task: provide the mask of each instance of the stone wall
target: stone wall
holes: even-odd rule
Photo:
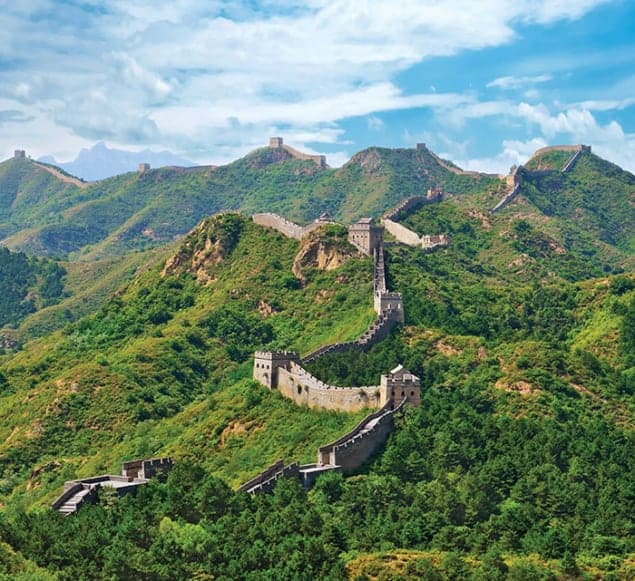
[[[510,190],[503,198],[491,211],[493,213],[502,208],[514,199],[519,192],[525,176],[534,177],[545,175],[552,173],[558,170],[528,170],[523,166],[519,166],[512,171],[506,178],[507,186],[511,188]],[[530,160],[537,156],[556,151],[568,152],[572,152],[571,156],[564,165],[560,171],[566,173],[571,170],[583,152],[591,152],[591,146],[581,145],[563,145],[549,146],[538,149],[532,156]]]
[[[425,250],[430,250],[437,247],[442,246],[448,246],[450,243],[450,237],[444,233],[439,235],[425,235],[421,236],[421,248]]]
[[[295,158],[305,161],[311,161],[321,168],[326,168],[326,157],[323,155],[314,155],[301,152],[289,146],[284,144],[282,137],[270,137],[269,142],[269,147],[274,148],[281,148],[285,150]]]
[[[404,214],[425,204],[437,202],[442,199],[442,192],[437,189],[429,189],[426,196],[414,196],[406,198],[393,208],[389,210],[383,215],[383,219],[387,219],[395,221],[399,220]]]
[[[275,486],[278,479],[285,478],[299,477],[299,465],[297,461],[285,466],[283,461],[279,460],[259,474],[241,486],[237,490],[253,494],[264,492],[270,492]]]
[[[507,184],[511,189],[496,205],[491,211],[493,213],[502,208],[510,202],[519,192],[523,182],[524,166],[520,166],[513,169],[513,170],[506,179]]]
[[[388,403],[384,407],[368,416],[350,432],[332,443],[318,449],[318,465],[333,465],[341,467],[345,474],[350,474],[360,467],[383,445],[394,426],[394,414],[401,409],[403,403],[393,410],[392,404]]]
[[[263,213],[259,214],[254,214],[251,219],[257,224],[266,227],[272,228],[291,238],[300,240],[304,235],[304,228],[274,213]]]
[[[305,226],[301,226],[275,213],[261,213],[252,215],[253,222],[262,226],[272,228],[278,231],[288,237],[300,240],[309,233],[325,224],[335,223],[329,220],[319,218]]]
[[[337,343],[321,347],[302,358],[302,363],[309,363],[327,354],[343,352],[352,349],[360,351],[365,351],[378,342],[388,336],[393,327],[400,322],[403,322],[403,307],[389,311],[381,312],[372,324],[358,340],[350,342]],[[376,296],[380,304],[379,309],[381,309],[381,301],[388,295],[393,296],[392,301],[396,304],[401,298],[400,293],[384,293]]]
[[[278,382],[277,389],[281,394],[299,405],[305,405],[309,407],[352,412],[367,408],[378,408],[381,397],[379,386],[348,387],[340,387],[324,383],[312,375],[298,364],[292,363],[288,370],[282,368],[278,370]]]
[[[574,165],[577,160],[583,152],[584,150],[582,145],[579,150],[577,150],[565,164],[562,169],[562,173],[567,173]]]
[[[384,260],[383,245],[374,253],[373,274],[373,286],[374,294],[377,295],[387,291],[385,272],[385,265]],[[376,308],[378,315],[381,311]]]
[[[399,242],[414,247],[418,247],[421,243],[421,239],[418,234],[398,223],[393,221],[394,220],[383,218],[382,223],[387,231],[391,233]]]

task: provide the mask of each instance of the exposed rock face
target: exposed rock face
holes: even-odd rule
[[[190,234],[177,253],[167,260],[161,273],[161,277],[187,272],[193,274],[198,282],[202,284],[207,284],[213,280],[209,273],[209,268],[218,264],[232,251],[238,239],[243,224],[241,218],[234,214],[220,214],[200,223]]]
[[[354,155],[346,165],[353,164],[358,164],[362,169],[365,175],[372,176],[381,173],[382,160],[377,148],[370,148]]]
[[[307,280],[304,271],[308,268],[315,268],[319,270],[329,271],[337,268],[356,255],[355,249],[346,241],[336,237],[329,237],[321,236],[319,230],[312,233],[302,241],[300,249],[293,262],[292,271],[295,277],[302,281]]]

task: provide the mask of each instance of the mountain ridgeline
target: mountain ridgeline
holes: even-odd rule
[[[15,182],[5,216],[29,215],[23,196],[36,199],[28,228],[6,217],[7,243],[53,255],[61,251],[42,246],[44,239],[67,248],[63,292],[76,293],[82,269],[123,279],[116,289],[59,325],[43,321],[48,311],[63,308],[73,297],[24,318],[23,327],[39,316],[40,333],[25,334],[23,348],[0,355],[0,505],[0,576],[72,579],[142,578],[353,579],[480,579],[633,578],[635,545],[632,516],[635,512],[635,277],[633,273],[633,176],[584,150],[566,173],[560,170],[571,155],[541,152],[525,166],[522,184],[511,200],[497,212],[490,212],[511,190],[505,178],[464,172],[425,149],[393,150],[370,148],[336,171],[269,146],[223,168],[166,168],[128,174],[86,186],[67,183],[49,196],[37,195],[32,183],[57,183],[57,177],[27,159],[10,160],[0,166]],[[342,224],[323,224],[299,241],[257,224],[246,214],[273,210],[293,220],[308,221],[326,211],[343,223],[368,214],[378,216],[408,196],[424,194],[429,187],[441,188],[441,200],[410,208],[394,218],[417,235],[446,235],[449,244],[432,249],[401,244],[387,236],[384,252],[387,287],[403,296],[405,324],[366,351],[333,352],[306,365],[311,374],[330,385],[378,385],[380,375],[400,363],[421,379],[421,407],[405,409],[382,451],[351,478],[329,473],[308,493],[296,481],[280,479],[272,494],[250,497],[235,488],[280,459],[314,462],[315,449],[349,432],[367,412],[346,413],[301,407],[252,380],[253,351],[289,349],[305,355],[325,345],[359,339],[373,321],[373,261],[349,244]],[[105,489],[98,502],[67,518],[47,508],[68,480],[117,471],[123,460],[170,456],[176,463],[167,479],[150,482],[135,495],[118,498]],[[101,228],[100,236],[70,248],[65,229],[71,225]],[[58,263],[3,251],[10,260],[43,268]],[[117,254],[156,245],[152,253]]]
[[[129,173],[89,184],[76,185],[53,175],[48,167],[25,158],[11,159],[0,164],[0,241],[9,248],[48,256],[92,259],[160,245],[185,234],[206,216],[220,210],[239,210],[247,214],[271,210],[301,223],[311,221],[326,211],[336,219],[349,223],[366,215],[380,215],[405,197],[424,194],[430,188],[440,188],[447,197],[480,196],[483,211],[493,207],[506,192],[506,182],[498,176],[462,171],[421,145],[412,149],[389,149],[374,147],[358,153],[340,169],[323,168],[309,159],[299,159],[281,146],[262,148],[226,166],[185,168],[169,167]],[[585,153],[568,174],[528,179],[522,191],[528,204],[547,216],[573,218],[574,207],[582,229],[619,248],[629,248],[634,225],[629,203],[633,190],[633,176],[589,153]]]

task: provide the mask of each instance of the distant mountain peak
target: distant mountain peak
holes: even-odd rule
[[[85,180],[94,181],[137,170],[140,164],[146,163],[153,167],[172,166],[179,166],[190,167],[196,164],[169,151],[162,151],[158,152],[147,149],[139,152],[111,148],[103,141],[99,141],[89,148],[83,148],[74,160],[69,162],[59,162],[52,155],[41,157],[39,161],[56,165],[64,170]]]

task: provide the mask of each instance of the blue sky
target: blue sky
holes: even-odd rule
[[[469,169],[505,172],[514,163],[523,163],[538,146],[559,143],[590,143],[598,154],[635,172],[635,2],[628,0],[451,0],[354,0],[263,1],[137,0],[22,0],[3,7],[0,17],[0,156],[9,157],[15,147],[25,148],[34,157],[50,154],[61,160],[73,159],[79,150],[102,140],[117,148],[169,150],[200,163],[225,163],[267,142],[269,135],[283,135],[287,143],[308,151],[325,153],[331,166],[341,165],[354,153],[368,146],[411,147],[421,140],[438,153]]]

